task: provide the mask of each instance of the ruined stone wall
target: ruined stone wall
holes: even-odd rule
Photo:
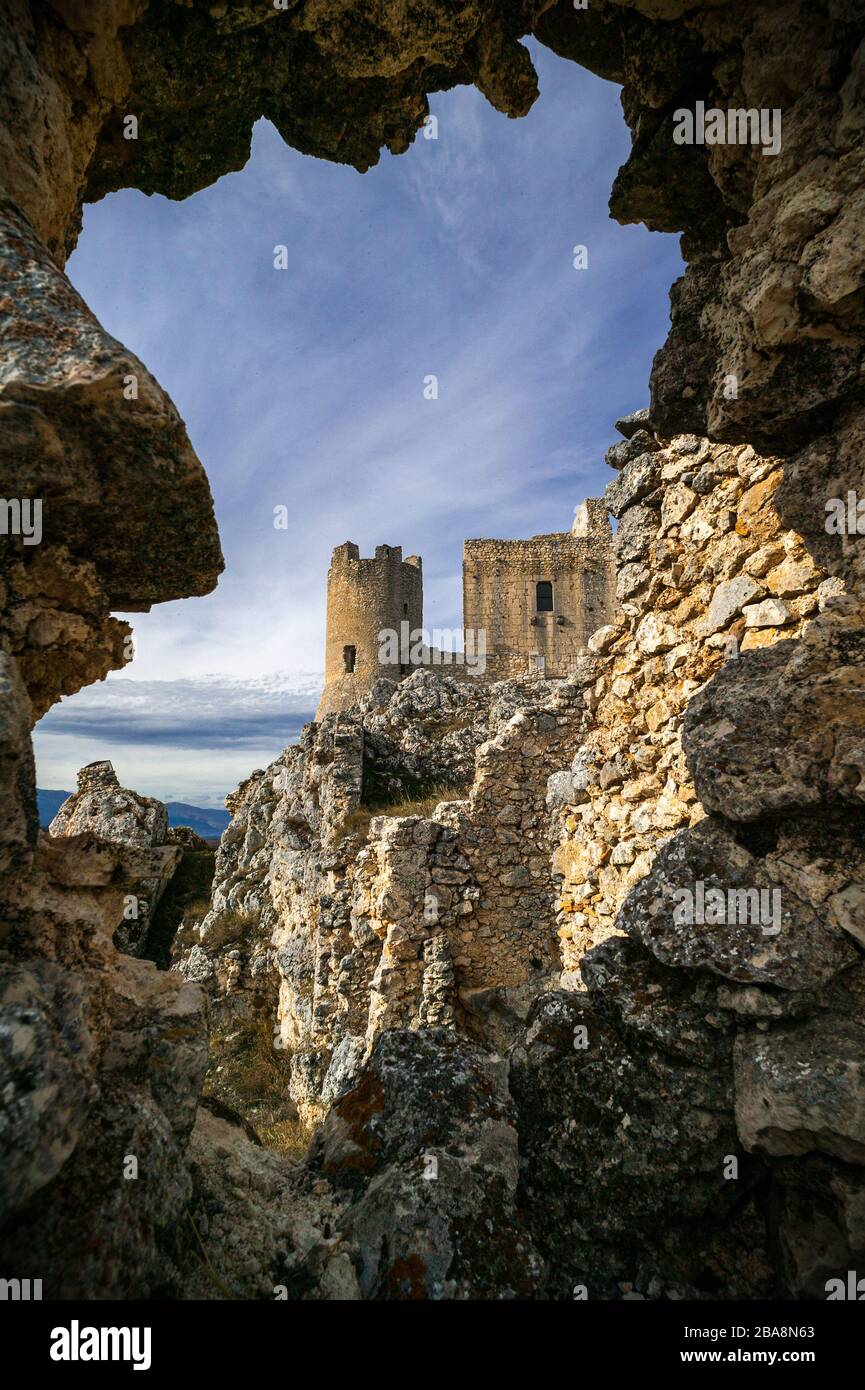
[[[672,1274],[659,1232],[702,1213],[703,1230],[689,1257],[677,1251],[675,1285],[697,1283],[713,1267],[731,1296],[786,1289],[800,1296],[823,1297],[826,1277],[860,1258],[863,1133],[858,1123],[865,904],[862,774],[863,703],[858,586],[861,558],[841,535],[820,547],[820,564],[802,534],[787,524],[788,473],[779,458],[686,435],[663,440],[641,416],[621,422],[627,438],[606,456],[618,473],[606,497],[619,525],[615,541],[621,616],[590,639],[597,665],[584,688],[596,704],[571,767],[550,778],[548,799],[559,841],[552,864],[561,886],[558,922],[568,994],[547,994],[532,1011],[525,1049],[516,1049],[514,1086],[539,1127],[564,1102],[584,1136],[576,1146],[562,1135],[553,1160],[529,1139],[525,1197],[547,1229],[544,1247],[565,1278],[587,1279],[596,1288],[630,1277],[645,1297],[663,1296]],[[564,1214],[543,1209],[554,1170],[571,1174],[570,1218],[580,1222],[603,1201],[605,1229],[593,1246],[561,1242],[556,1232]],[[718,893],[721,910],[680,914],[681,903]],[[827,516],[825,494],[810,498],[811,524]],[[736,1160],[737,1198],[722,1175],[730,1156]]]
[[[463,1000],[470,991],[514,987],[541,981],[562,967],[555,932],[556,893],[549,872],[549,826],[545,803],[548,778],[564,757],[579,745],[585,721],[584,692],[566,682],[545,693],[541,686],[536,703],[519,711],[477,751],[474,781],[468,799],[440,806],[435,817],[453,828],[460,853],[465,857],[478,897],[472,917],[458,924],[452,935],[457,985]]]
[[[619,522],[615,542],[620,616],[594,634],[589,644],[602,663],[592,692],[598,703],[594,727],[577,754],[573,767],[550,786],[550,804],[565,806],[556,870],[563,876],[559,922],[566,968],[575,968],[585,949],[605,938],[629,889],[648,872],[654,855],[666,837],[704,817],[682,747],[682,717],[696,693],[727,662],[736,662],[742,653],[801,636],[805,625],[845,587],[814,563],[801,536],[781,523],[775,498],[784,476],[781,459],[758,456],[750,446],[723,446],[686,434],[664,444],[648,431],[627,426],[633,437],[609,450],[608,459],[620,471],[607,490],[607,503]]]
[[[582,695],[566,684],[477,685],[422,670],[371,695],[347,714],[332,715],[304,730],[300,742],[228,799],[234,817],[219,846],[211,911],[191,937],[181,932],[176,961],[186,977],[211,989],[216,1027],[232,1028],[238,1018],[264,1017],[292,1058],[292,1091],[305,1119],[315,1121],[368,1057],[381,1031],[391,1027],[454,1026],[477,992],[529,985],[539,988],[560,970],[545,798],[548,778],[580,741]],[[398,787],[428,787],[442,796],[450,776],[467,795],[420,812],[398,801]],[[393,815],[374,804],[384,794],[397,799]]]
[[[325,658],[325,686],[317,712],[317,718],[355,704],[381,678],[398,678],[410,668],[407,661],[401,662],[398,651],[390,661],[382,646],[382,633],[393,633],[398,641],[406,622],[409,634],[423,627],[423,588],[421,558],[413,556],[403,560],[401,547],[378,546],[372,559],[361,559],[358,547],[350,542],[335,548],[327,579],[327,605]]]
[[[611,528],[603,504],[589,498],[588,522],[579,532],[555,533],[524,540],[467,540],[464,545],[463,578],[464,625],[467,631],[485,634],[488,679],[520,678],[533,671],[548,678],[564,678],[576,671],[590,634],[610,619],[614,608]],[[537,611],[537,584],[552,583],[552,611]]]

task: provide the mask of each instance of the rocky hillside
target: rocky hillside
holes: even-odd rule
[[[625,441],[611,448],[608,505],[617,519],[619,619],[593,635],[582,672],[572,681],[474,689],[426,671],[381,689],[348,716],[329,716],[229,799],[234,818],[219,850],[212,912],[181,941],[180,970],[212,991],[216,1019],[234,1038],[254,1021],[286,1052],[285,1084],[307,1126],[326,1121],[311,1163],[344,1110],[375,1132],[382,1058],[393,1055],[398,1087],[440,1050],[471,1039],[484,1065],[504,1067],[517,1162],[511,1194],[532,1244],[510,1271],[542,1297],[579,1284],[612,1298],[623,1285],[647,1296],[818,1296],[833,1269],[855,1259],[861,1236],[854,1211],[862,1149],[860,1060],[865,989],[865,827],[855,779],[843,774],[815,824],[813,778],[785,740],[774,755],[767,731],[773,700],[814,702],[801,679],[856,689],[856,671],[841,658],[854,610],[843,565],[821,566],[778,514],[779,459],[685,434],[665,442],[644,412],[620,422]],[[760,713],[737,703],[732,673],[754,660],[767,669]],[[681,920],[680,894],[721,894],[723,911]],[[850,747],[842,700],[823,729],[824,746]],[[453,782],[435,807],[399,802],[402,794]],[[730,726],[740,730],[743,783],[737,786]],[[769,914],[745,910],[752,892]]]
[[[532,825],[517,807],[482,842],[474,832],[471,796],[478,748],[489,745],[489,776],[498,784],[517,773],[516,762],[493,764],[491,737],[500,733],[519,708],[522,721],[552,693],[542,683],[485,685],[420,670],[398,685],[384,679],[349,715],[331,715],[305,729],[299,743],[227,798],[234,817],[219,846],[211,910],[201,923],[183,926],[174,950],[183,976],[210,989],[217,1038],[252,1020],[262,1022],[278,1048],[290,1053],[290,1093],[305,1120],[320,1119],[337,1093],[352,1079],[383,1028],[453,1023],[457,981],[476,956],[475,971],[499,983],[535,952],[532,974],[546,975],[554,964],[552,907],[547,874],[541,875],[540,899],[527,867],[526,845],[543,827],[543,776],[538,781]],[[496,957],[515,933],[522,938],[507,969]],[[542,842],[535,873],[547,856]],[[466,831],[457,830],[455,816],[465,820]]]

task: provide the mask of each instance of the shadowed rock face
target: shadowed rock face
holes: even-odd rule
[[[5,496],[43,500],[44,542],[3,537],[0,558],[0,885],[3,974],[3,1238],[21,1276],[51,1274],[46,1296],[117,1297],[194,1287],[179,1218],[189,1200],[202,1221],[215,1212],[213,1263],[230,1270],[239,1225],[258,1277],[247,1296],[265,1297],[281,1275],[299,1296],[438,1296],[525,1292],[567,1298],[575,1281],[613,1298],[637,1277],[650,1298],[672,1290],[748,1297],[778,1288],[820,1297],[825,1273],[862,1252],[861,950],[862,894],[855,839],[862,803],[863,540],[826,533],[824,501],[862,487],[864,16],[858,0],[599,0],[579,12],[566,0],[470,0],[445,7],[423,0],[296,0],[283,11],[241,0],[5,0],[0,17],[0,347],[0,452]],[[682,529],[698,482],[658,445],[689,432],[769,451],[784,470],[760,544],[770,550],[786,536],[837,584],[813,625],[716,671],[703,650],[685,654],[681,704],[705,681],[684,719],[683,755],[671,747],[667,781],[693,782],[695,802],[631,777],[653,806],[655,846],[628,860],[633,893],[618,923],[630,936],[597,943],[580,963],[587,994],[542,995],[513,1049],[509,1084],[453,1034],[384,1032],[353,1090],[340,1098],[300,1192],[278,1158],[262,1160],[234,1126],[200,1115],[186,1156],[205,1064],[204,1004],[199,989],[118,952],[110,940],[125,890],[141,874],[141,850],[84,835],[39,842],[28,725],[54,701],[129,659],[128,632],[109,612],[210,591],[222,566],[209,489],[173,404],[140,363],[102,330],[61,273],[86,201],[125,185],[182,198],[246,161],[253,121],[266,115],[297,150],[367,169],[384,149],[404,151],[423,122],[428,92],[472,82],[508,116],[525,114],[538,90],[522,37],[530,32],[563,55],[618,83],[634,147],[612,190],[614,217],[682,233],[688,270],[672,291],[672,330],[654,365],[651,411],[612,455],[623,626],[605,635],[614,684],[671,659],[669,588],[699,584],[703,539]],[[706,943],[650,909],[683,875],[725,878],[737,864],[748,881],[782,873],[795,907],[783,952],[731,931]],[[675,145],[673,112],[694,105],[779,110],[784,137],[777,156],[750,145]],[[453,1153],[442,1189],[422,1182],[401,1136],[428,1125]],[[719,574],[703,635],[718,639],[762,595]],[[622,772],[614,758],[596,770],[578,757],[556,795],[601,803]],[[752,614],[756,632],[807,586],[777,558],[771,612]],[[506,1215],[519,1208],[530,1234],[512,1238],[475,1190],[476,1170],[492,1182]],[[296,1215],[280,1226],[259,1203],[237,1204],[232,1173]],[[764,461],[753,452],[736,463],[746,489],[760,486]],[[148,1169],[145,1197],[121,1173],[130,1152]],[[425,1113],[427,1077],[440,1078],[445,1113]],[[658,698],[644,717],[662,731],[679,716]],[[744,1152],[738,1185],[718,1175],[737,1143]],[[766,1263],[765,1229],[770,1208],[779,1264]],[[514,1193],[514,1133],[525,1165]],[[377,1194],[384,1190],[405,1204],[405,1221]],[[138,118],[137,139],[125,139],[126,116]],[[427,1222],[423,1249],[407,1226]],[[331,1219],[347,1233],[333,1248]]]
[[[514,1104],[508,1089],[508,1063],[440,1029],[417,1033],[396,1029],[382,1035],[358,1084],[335,1102],[311,1151],[310,1170],[325,1177],[346,1204],[339,1229],[360,1251],[358,1282],[363,1297],[409,1299],[528,1297],[540,1294],[543,1264],[527,1232],[521,1230],[514,1205],[519,1167]]]
[[[210,591],[221,566],[208,484],[176,409],[142,364],[102,329],[15,206],[5,200],[0,208],[4,292],[2,394],[3,407],[4,485],[8,496],[42,498],[42,545],[65,546],[71,556],[91,561],[108,600],[115,607],[146,609],[151,603]]]
[[[210,591],[222,566],[209,486],[175,406],[139,361],[101,328],[14,203],[0,198],[0,260],[5,294],[0,321],[3,363],[0,369],[0,445],[3,457],[3,496],[38,504],[41,535],[30,545],[26,535],[0,538],[0,572],[8,584],[0,630],[19,659],[36,718],[59,698],[130,660],[129,626],[109,616],[109,609],[147,610],[152,603]]]
[[[46,6],[9,0],[0,39],[13,79],[2,97],[4,183],[56,257],[68,255],[78,234],[81,204],[128,185],[182,199],[247,162],[252,124],[263,115],[273,122],[286,141],[302,152],[367,169],[377,162],[384,147],[397,154],[407,148],[427,113],[426,92],[474,81],[496,107],[512,117],[526,114],[538,92],[529,53],[516,40],[529,29],[534,5],[467,0],[443,7],[433,2],[318,0],[288,5],[177,3],[173,0],[55,0]],[[124,138],[123,117],[139,115],[138,140]]]

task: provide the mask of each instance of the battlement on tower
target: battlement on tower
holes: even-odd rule
[[[413,630],[422,626],[423,617],[422,561],[418,556],[403,558],[401,546],[378,545],[373,558],[361,558],[358,545],[350,541],[334,548],[327,581],[327,625],[325,659],[325,685],[316,717],[346,708],[354,703],[382,677],[398,680],[408,672],[408,666],[392,659],[381,634],[401,631],[401,624],[407,622]]]

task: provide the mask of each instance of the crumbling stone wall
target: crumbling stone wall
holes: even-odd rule
[[[181,933],[176,962],[185,975],[212,990],[216,1025],[231,1028],[236,1019],[263,1016],[294,1056],[292,1093],[305,1118],[316,1121],[361,1065],[385,1028],[453,1027],[479,991],[545,983],[561,968],[556,940],[554,886],[550,880],[548,823],[544,802],[548,777],[579,741],[581,695],[566,685],[478,686],[421,670],[396,685],[386,682],[348,715],[332,715],[304,730],[301,741],[229,798],[234,817],[219,846],[211,913],[193,934]],[[430,814],[372,814],[362,799],[380,788],[423,780],[443,790],[449,768],[474,779],[464,799],[441,802]]]
[[[494,737],[478,748],[474,782],[468,799],[441,806],[435,815],[455,831],[458,846],[471,870],[478,896],[475,912],[454,934],[456,975],[461,998],[467,1001],[472,991],[519,986],[544,980],[562,967],[555,935],[555,891],[549,874],[549,825],[545,802],[548,778],[564,757],[580,745],[587,709],[582,691],[571,683],[555,684],[546,697],[515,714]]]
[[[620,471],[607,489],[606,502],[619,522],[616,537],[618,620],[595,633],[588,644],[598,658],[592,692],[597,703],[593,724],[570,769],[551,780],[548,803],[557,813],[561,832],[554,867],[563,880],[558,921],[566,968],[575,971],[585,950],[608,936],[627,892],[649,872],[654,854],[675,831],[697,823],[704,815],[682,745],[682,718],[698,690],[726,664],[738,662],[743,654],[798,637],[820,611],[843,603],[844,583],[815,564],[800,534],[782,524],[776,503],[784,472],[781,459],[757,455],[751,446],[724,446],[686,434],[664,443],[637,417],[622,423],[628,438],[607,452],[611,465]]]
[[[588,499],[577,511],[572,531],[518,540],[467,540],[464,544],[463,579],[463,609],[465,629],[483,635],[486,650],[487,680],[520,679],[533,672],[548,678],[567,678],[579,667],[590,634],[611,619],[615,607],[611,528],[605,505],[597,499]],[[552,611],[538,611],[537,584],[552,584]]]
[[[801,1297],[825,1297],[825,1279],[861,1259],[862,1231],[853,1209],[861,1190],[860,1062],[865,906],[861,757],[865,710],[859,652],[858,554],[840,539],[814,559],[804,536],[786,524],[784,460],[686,435],[664,441],[644,412],[620,422],[626,439],[607,454],[618,475],[606,492],[615,516],[620,618],[594,635],[593,718],[571,767],[550,779],[549,801],[560,839],[552,863],[562,885],[559,918],[568,995],[550,994],[539,1000],[514,1056],[516,1090],[531,1111],[524,1196],[547,1232],[540,1242],[559,1278],[609,1292],[624,1282],[650,1298],[720,1279],[728,1297],[787,1291]],[[545,1155],[530,1135],[564,1095],[583,1137],[574,1145],[564,1132]],[[682,1244],[672,1262],[661,1232],[698,1219],[705,1224],[690,1254]],[[602,1203],[603,1236],[565,1243],[558,1233],[569,1220],[581,1224]],[[570,1174],[571,1200],[546,1211],[551,1165]],[[681,903],[709,893],[721,894],[721,912],[681,914]],[[770,916],[743,909],[744,895],[762,891],[774,906]]]

